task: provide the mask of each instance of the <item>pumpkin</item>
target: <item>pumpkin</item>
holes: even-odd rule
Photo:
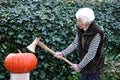
[[[24,73],[32,71],[36,66],[37,64],[37,60],[36,56],[32,53],[21,53],[19,50],[19,53],[11,53],[8,55],[6,57],[4,61],[5,68],[9,71],[13,73]]]

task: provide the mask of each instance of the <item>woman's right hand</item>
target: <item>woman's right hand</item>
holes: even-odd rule
[[[55,52],[57,53],[53,56],[56,57],[58,59],[59,59],[64,55],[60,52]]]

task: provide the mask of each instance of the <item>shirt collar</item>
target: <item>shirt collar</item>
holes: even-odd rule
[[[85,32],[87,30],[89,26],[83,29]]]

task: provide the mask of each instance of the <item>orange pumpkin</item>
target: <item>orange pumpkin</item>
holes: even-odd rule
[[[5,67],[7,70],[13,73],[24,73],[32,71],[36,66],[37,64],[37,60],[36,56],[32,53],[23,53],[19,52],[21,53],[12,53],[7,56],[4,61]]]

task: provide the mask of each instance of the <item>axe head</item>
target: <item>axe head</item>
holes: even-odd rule
[[[36,38],[31,44],[27,46],[27,49],[34,53],[35,53],[36,47],[38,43],[39,39],[40,38]]]
[[[27,46],[27,49],[34,53],[35,53],[36,45],[35,45],[31,43],[31,44]]]

